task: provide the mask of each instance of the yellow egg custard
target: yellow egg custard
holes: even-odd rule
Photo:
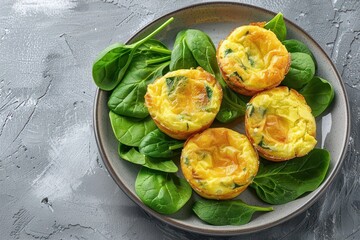
[[[210,128],[189,138],[186,142],[182,151],[181,158],[181,168],[184,176],[194,190],[202,197],[212,199],[230,199],[236,197],[247,188],[257,173],[259,165],[259,161],[257,153],[246,136],[232,130],[225,128]]]
[[[252,97],[247,106],[245,117],[245,127],[247,136],[262,157],[272,161],[283,161],[298,157],[304,156],[314,148],[317,142],[315,137],[316,135],[316,124],[315,119],[311,112],[311,108],[307,104],[303,96],[296,91],[284,86],[262,92]]]
[[[277,38],[273,32],[262,27],[254,25],[247,25],[236,28],[225,40],[220,42],[217,51],[217,60],[225,81],[234,91],[244,95],[251,96],[261,91],[278,86],[284,78],[289,69],[291,60],[290,55],[285,47]]]
[[[221,87],[212,74],[205,71],[201,68],[195,69],[183,69],[170,72],[159,78],[152,83],[148,85],[147,92],[145,96],[145,103],[152,118],[161,131],[176,139],[186,139],[191,135],[207,128],[211,125],[220,108],[223,94]]]

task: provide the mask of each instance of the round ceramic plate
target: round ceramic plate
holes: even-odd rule
[[[288,33],[287,38],[300,40],[310,48],[317,60],[318,65],[317,74],[331,82],[335,91],[335,97],[331,106],[326,112],[316,119],[317,123],[317,131],[318,147],[327,149],[331,155],[331,164],[326,178],[318,189],[294,201],[281,205],[274,206],[274,211],[266,213],[255,214],[249,223],[241,226],[214,226],[204,223],[195,216],[191,209],[192,204],[198,196],[194,193],[190,201],[177,213],[173,215],[163,215],[156,212],[144,205],[137,196],[134,189],[135,180],[140,167],[120,159],[117,153],[118,143],[112,131],[108,115],[109,111],[107,104],[109,92],[98,90],[95,101],[94,112],[94,122],[96,138],[102,158],[110,174],[123,191],[135,202],[146,211],[155,217],[169,224],[184,230],[205,234],[218,235],[234,235],[255,232],[279,224],[300,213],[310,207],[329,185],[334,178],[340,167],[345,154],[349,135],[349,108],[346,94],[342,80],[330,59],[315,41],[301,29],[292,22],[286,21]],[[155,37],[164,43],[171,49],[177,33],[182,29],[195,28],[205,31],[212,39],[216,45],[220,40],[224,38],[236,27],[253,22],[268,21],[277,14],[267,10],[245,4],[223,3],[208,3],[190,6],[168,14],[154,21],[130,38],[129,43],[145,36],[172,16],[175,20]],[[266,206],[266,204],[260,201],[252,191],[247,190],[238,197],[248,204]],[[244,120],[240,119],[227,127],[243,132]]]

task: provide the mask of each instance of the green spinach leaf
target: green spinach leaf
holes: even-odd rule
[[[228,123],[238,118],[239,117],[244,116],[246,109],[246,104],[249,100],[244,96],[237,94],[226,85],[226,86],[222,84],[223,94],[223,98],[220,109],[216,117],[216,119],[220,122],[224,123]]]
[[[143,165],[146,163],[145,156],[138,151],[135,147],[128,146],[121,143],[119,143],[118,148],[118,153],[121,158],[130,162],[135,163],[133,164]]]
[[[116,43],[109,46],[100,52],[93,65],[92,72],[93,79],[95,83],[100,89],[105,90],[112,90],[118,83],[121,79],[119,81],[118,77],[120,74],[120,71],[122,76],[126,70],[128,64],[127,63],[130,57],[132,50],[132,48],[126,45],[120,43]]]
[[[265,24],[264,28],[270,30],[275,33],[275,34],[280,41],[284,41],[286,39],[287,31],[285,22],[282,13],[278,13],[277,15],[268,22]]]
[[[202,199],[194,203],[193,210],[198,217],[204,221],[210,224],[215,225],[242,225],[247,223],[250,221],[253,214],[258,211],[268,212],[269,211],[273,211],[273,207],[268,207],[252,206],[247,204],[240,200],[228,200],[224,201],[208,200]]]
[[[220,84],[223,91],[223,98],[220,109],[216,117],[217,120],[223,123],[228,123],[245,114],[246,106],[246,98],[239,95],[230,89],[223,79],[218,66],[216,58],[216,49],[210,37],[202,31],[194,29],[183,30],[180,35],[179,33],[177,36],[171,58],[170,69],[173,70],[184,68],[195,68],[199,66],[209,73],[213,74]],[[180,49],[182,50],[175,50]]]
[[[155,129],[144,137],[140,143],[139,147],[139,151],[143,154],[151,157],[160,158],[170,158],[180,154],[182,148],[184,144],[184,142],[179,140],[174,139],[168,136],[162,132],[158,129]]]
[[[290,53],[300,52],[305,53],[309,55],[310,55],[314,62],[316,68],[317,63],[315,58],[313,54],[309,48],[303,43],[295,39],[290,39],[282,41],[283,44]]]
[[[216,56],[216,50],[214,45],[212,41],[208,35],[201,31],[196,29],[187,29],[185,35],[185,40],[187,45],[198,65],[206,71],[216,76],[214,77],[220,76],[220,71],[217,63]]]
[[[305,193],[315,190],[321,184],[325,177],[329,167],[330,161],[330,154],[327,150],[321,149],[314,149],[305,156],[278,163],[266,161],[262,159],[259,170],[250,187],[255,189],[257,196],[265,202],[272,204],[283,204],[292,201],[296,199]]]
[[[174,173],[178,171],[178,167],[176,165],[173,161],[168,159],[152,158],[140,153],[135,147],[127,146],[123,144],[119,143],[118,152],[119,156],[123,159],[133,163],[136,164],[141,165],[147,168],[164,172],[172,172]]]
[[[173,71],[179,69],[189,69],[193,67],[197,67],[198,65],[191,52],[187,45],[185,35],[186,37],[186,30],[183,30],[178,33],[176,37],[173,49],[171,54],[170,71]]]
[[[122,81],[119,83],[110,96],[108,103],[108,107],[114,112],[120,115],[128,116],[129,117],[144,118],[149,115],[148,111],[144,103],[144,96],[146,92],[148,84],[153,82],[157,78],[163,75],[164,71],[166,71],[170,61],[170,52],[163,44],[156,40],[150,40],[140,46],[131,63]]]
[[[130,64],[138,47],[142,45],[145,42],[150,39],[172,22],[174,18],[171,18],[164,23],[154,31],[144,38],[132,44],[127,45],[116,43],[108,47],[101,52],[96,59],[93,65],[92,71],[93,79],[95,83],[100,89],[105,90],[111,90],[115,88],[119,83],[122,79]]]
[[[118,141],[125,145],[132,146],[139,146],[140,143],[143,137],[156,128],[156,126],[154,122],[150,116],[144,119],[139,119],[126,117],[122,116],[110,111],[109,114],[110,121],[114,134]]]
[[[163,214],[171,214],[176,212],[183,207],[190,198],[192,194],[192,190],[190,186],[186,180],[178,177],[172,173],[166,173],[153,170],[143,167],[139,172],[136,179],[135,184],[135,190],[137,194],[144,204],[156,211]]]
[[[326,110],[331,103],[334,97],[334,90],[332,86],[328,81],[317,76],[314,76],[311,81],[302,88],[299,92],[299,93],[303,95],[307,103],[311,108],[312,110],[312,114],[316,117],[318,116]]]
[[[296,53],[291,53],[291,63],[289,71],[286,75],[284,79],[281,84],[297,90],[299,90],[307,84],[313,77],[315,73],[315,65],[310,55],[304,53],[298,52],[294,52]]]

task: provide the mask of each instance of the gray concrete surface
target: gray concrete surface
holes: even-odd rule
[[[0,217],[0,239],[195,239],[201,239],[205,237],[180,231],[159,222],[145,213],[129,199],[115,183],[104,168],[96,146],[93,130],[92,110],[96,87],[92,82],[91,65],[96,54],[106,46],[117,41],[124,42],[140,28],[163,14],[198,1],[156,0],[147,1],[129,0],[102,1],[98,0],[2,0],[0,6]],[[326,192],[310,209],[285,223],[258,233],[228,239],[360,239],[360,193],[359,189],[360,99],[360,0],[313,0],[297,1],[248,0],[243,2],[263,7],[276,12],[282,11],[285,16],[306,30],[332,58],[343,78],[350,100],[352,119],[352,131],[347,154],[343,167],[333,183]]]

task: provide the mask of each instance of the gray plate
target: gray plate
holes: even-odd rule
[[[184,230],[211,235],[235,235],[259,231],[281,223],[309,208],[325,190],[334,178],[340,167],[345,155],[349,134],[350,125],[348,100],[342,80],[330,59],[317,43],[301,29],[292,22],[286,21],[288,32],[288,39],[293,38],[304,42],[313,52],[317,60],[318,65],[317,74],[331,82],[335,90],[335,98],[330,108],[326,113],[316,119],[317,123],[317,131],[318,147],[328,149],[331,154],[331,165],[325,180],[317,190],[296,200],[286,204],[274,206],[274,212],[255,214],[249,223],[241,226],[211,226],[199,220],[192,212],[191,205],[198,196],[194,193],[190,202],[176,214],[168,216],[159,214],[144,205],[137,196],[134,190],[135,179],[140,167],[119,159],[117,152],[118,143],[113,134],[108,116],[109,109],[106,104],[110,93],[98,90],[96,95],[94,107],[94,124],[97,143],[103,160],[110,174],[123,191],[136,203],[146,211],[155,217],[169,224]],[[273,17],[275,13],[256,7],[243,4],[221,2],[223,3],[211,3],[195,5],[175,11],[154,21],[140,31],[128,41],[131,42],[148,34],[170,17],[176,18],[166,29],[155,37],[165,43],[171,49],[177,32],[183,29],[194,28],[202,30],[209,34],[215,44],[228,35],[235,27],[258,21],[267,21]],[[241,194],[240,198],[249,204],[267,206],[248,190]],[[243,133],[243,119],[228,126]]]

